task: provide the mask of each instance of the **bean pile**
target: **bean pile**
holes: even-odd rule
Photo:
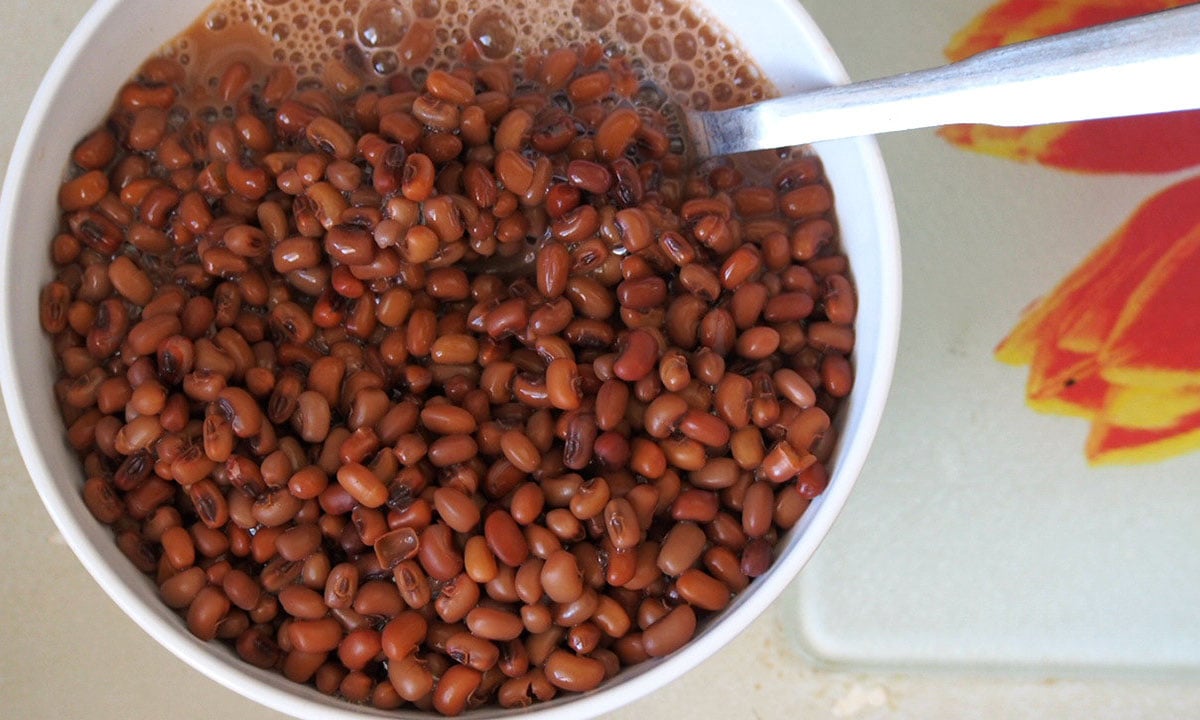
[[[198,638],[226,640],[245,661],[354,702],[390,709],[409,704],[451,715],[487,702],[511,708],[594,688],[625,666],[672,653],[770,566],[774,544],[825,487],[834,438],[829,419],[851,387],[855,297],[830,219],[831,197],[818,159],[798,151],[775,157],[775,169],[759,183],[730,161],[689,168],[656,95],[624,60],[589,46],[555,51],[515,66],[479,63],[371,83],[349,63],[335,64],[324,84],[301,83],[284,67],[257,78],[248,65],[234,62],[210,91],[216,102],[201,107],[175,61],[152,59],[122,90],[106,123],[77,144],[61,194],[62,230],[50,245],[57,276],[43,289],[40,314],[61,366],[56,389],[69,439],[85,470],[82,499]]]

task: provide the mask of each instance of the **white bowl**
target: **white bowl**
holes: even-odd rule
[[[420,713],[385,712],[350,705],[243,662],[224,644],[199,642],[160,600],[154,583],[136,570],[118,550],[108,528],[95,521],[80,499],[81,469],[65,440],[53,393],[55,362],[38,320],[39,288],[52,277],[48,247],[58,223],[57,192],[73,144],[104,117],[118,89],[145,57],[199,16],[210,0],[99,0],[67,40],[41,84],[17,139],[0,201],[0,338],[0,381],[13,431],[35,486],[58,528],[96,581],[130,617],[176,656],[222,685],[274,709],[304,718],[428,717]],[[542,718],[589,717],[604,713],[660,688],[710,656],[749,625],[780,594],[814,552],[846,500],[878,426],[892,374],[899,326],[900,270],[897,227],[887,176],[873,139],[860,139],[817,146],[834,190],[844,249],[849,255],[859,295],[855,387],[839,420],[842,430],[829,487],[782,542],[776,563],[684,648],[669,657],[630,668],[595,691],[529,708],[522,716]],[[836,56],[811,19],[795,0],[757,0],[749,13],[744,0],[705,0],[703,4],[737,36],[783,94],[846,81]]]

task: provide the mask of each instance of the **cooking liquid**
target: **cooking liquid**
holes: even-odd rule
[[[565,46],[599,43],[610,56],[625,55],[644,86],[647,101],[661,105],[663,92],[673,102],[698,110],[728,108],[775,94],[757,66],[740,50],[733,36],[700,9],[679,0],[518,0],[506,3],[493,0],[218,0],[185,32],[166,45],[163,52],[187,67],[195,85],[214,88],[223,70],[238,59],[257,70],[287,64],[300,79],[323,80],[334,65],[342,63],[370,77],[380,85],[393,73],[449,68],[468,60],[517,61]]]

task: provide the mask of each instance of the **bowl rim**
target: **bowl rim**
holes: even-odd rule
[[[379,713],[370,708],[322,702],[303,686],[285,689],[254,675],[250,666],[228,661],[232,654],[216,652],[190,635],[179,621],[171,622],[136,593],[85,531],[62,489],[53,480],[45,443],[30,420],[30,408],[19,382],[12,321],[14,260],[12,247],[20,189],[25,185],[32,158],[41,150],[33,145],[39,127],[45,123],[69,69],[86,49],[93,35],[124,0],[98,0],[74,28],[42,79],[17,136],[0,195],[0,277],[8,281],[0,294],[0,388],[21,456],[47,512],[85,569],[126,615],[177,658],[228,689],[272,709],[299,717],[359,718]],[[521,717],[545,719],[601,715],[627,704],[671,682],[713,655],[754,621],[785,589],[822,542],[845,502],[861,470],[880,423],[891,382],[898,348],[901,292],[898,227],[893,196],[879,148],[873,137],[844,140],[862,159],[879,235],[878,250],[882,266],[881,313],[872,375],[855,381],[876,390],[864,403],[857,430],[834,472],[840,479],[823,494],[808,526],[750,591],[740,595],[734,606],[682,649],[621,680],[583,694],[565,696],[550,703],[525,709]],[[815,22],[797,1],[777,5],[818,56],[814,67],[825,80],[839,85],[848,81],[844,68]],[[487,714],[474,710],[464,717],[481,717]],[[392,711],[385,716],[401,718],[409,715]],[[514,711],[500,711],[500,716],[511,717]]]

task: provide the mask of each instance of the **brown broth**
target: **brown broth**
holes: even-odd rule
[[[519,0],[507,4],[480,0],[217,0],[190,29],[165,46],[164,53],[177,59],[211,88],[229,62],[253,60],[258,67],[287,63],[300,78],[323,78],[332,64],[343,63],[368,71],[379,82],[393,73],[447,68],[474,59],[517,61],[565,46],[599,43],[609,55],[625,55],[650,93],[661,87],[672,101],[700,110],[732,107],[773,95],[775,91],[752,60],[741,50],[735,38],[702,10],[679,0]],[[417,43],[427,50],[405,62],[400,51],[414,31],[434,33],[434,43]]]

